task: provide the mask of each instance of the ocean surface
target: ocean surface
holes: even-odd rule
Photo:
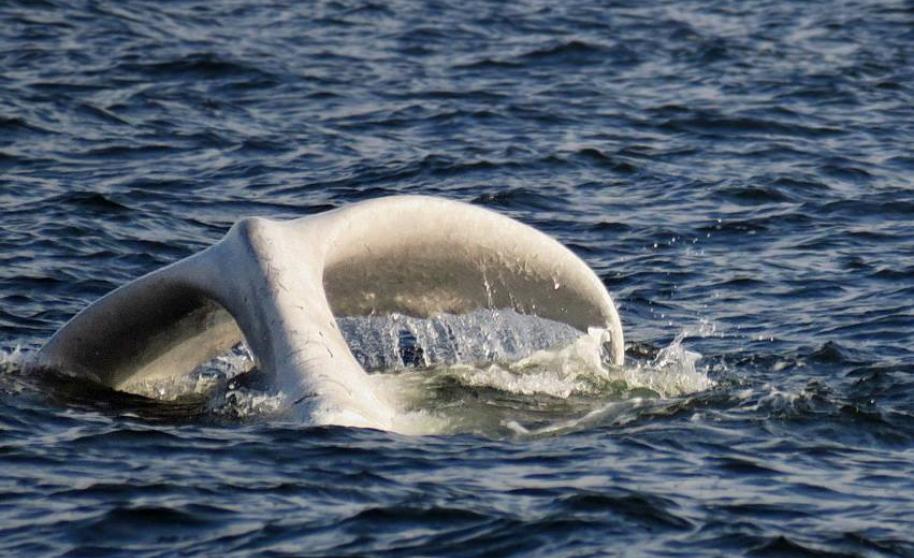
[[[7,556],[914,556],[914,3],[902,1],[532,1],[249,2],[225,0],[6,0],[0,3],[0,554]],[[626,365],[606,368],[591,333],[570,334],[567,347],[532,347],[524,355],[481,349],[493,362],[428,361],[420,335],[396,335],[401,351],[384,354],[367,338],[403,331],[404,316],[349,324],[363,359],[379,370],[373,377],[412,394],[416,434],[303,424],[277,411],[268,378],[258,376],[242,346],[183,384],[124,393],[28,365],[41,345],[76,312],[115,287],[211,245],[243,216],[299,217],[379,196],[405,193],[443,196],[493,209],[553,235],[595,269],[618,305],[626,335]],[[536,327],[558,337],[569,333],[546,324],[514,325],[481,315],[461,343],[503,334],[524,346]]]

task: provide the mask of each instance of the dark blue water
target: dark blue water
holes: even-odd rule
[[[0,408],[0,554],[30,556],[264,555],[269,556],[588,556],[609,555],[914,556],[914,6],[909,2],[482,2],[6,1],[0,3]],[[310,427],[266,413],[218,418],[193,402],[168,404],[57,378],[36,379],[22,361],[74,313],[110,289],[210,245],[243,215],[302,216],[369,197],[418,192],[469,201],[510,215],[558,237],[595,269],[620,306],[632,366],[651,360],[679,334],[715,387],[618,408],[552,434],[528,435],[508,428],[414,437],[361,429]],[[528,396],[456,383],[447,401],[478,400],[465,413],[493,407],[502,421],[566,403],[555,396]]]

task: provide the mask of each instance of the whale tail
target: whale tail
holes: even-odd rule
[[[80,312],[50,339],[37,356],[40,364],[82,375],[117,389],[139,380],[182,375],[244,340],[261,369],[272,375],[293,406],[315,423],[391,429],[395,412],[391,403],[369,388],[369,377],[354,358],[336,323],[336,316],[364,316],[393,313],[429,318],[442,313],[460,314],[479,309],[508,309],[565,323],[584,331],[594,326],[609,331],[609,358],[615,365],[623,362],[623,333],[615,306],[598,277],[574,254],[546,234],[499,214],[460,202],[420,196],[394,196],[354,204],[333,211],[285,222],[253,217],[238,222],[220,242],[203,251],[120,287]]]

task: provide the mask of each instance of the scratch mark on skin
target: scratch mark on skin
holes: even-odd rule
[[[267,261],[265,267],[265,273],[272,291],[278,294],[279,291],[289,292],[288,289],[279,278],[281,275],[280,270],[277,266],[273,265],[271,261]]]
[[[289,360],[296,358],[304,352],[307,351],[303,348],[299,348],[301,349],[295,349],[291,351],[287,354],[285,358]]]
[[[316,340],[311,339],[307,339],[302,342],[302,346],[291,350],[286,354],[286,358],[290,359],[299,355],[307,351],[306,346],[313,344],[321,344]]]
[[[311,391],[303,393],[304,394],[292,402],[292,405],[297,405],[308,399],[314,399],[318,397],[318,393]]]
[[[320,356],[314,356],[314,357],[302,359],[298,358],[294,360],[300,364],[305,365],[320,360]]]
[[[333,383],[341,387],[347,392],[350,397],[353,397],[353,393],[350,388],[341,382],[330,377],[325,374],[320,374],[319,377],[323,379],[329,383]]]

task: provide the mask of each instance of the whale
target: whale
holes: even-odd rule
[[[37,354],[38,365],[92,380],[118,390],[136,381],[178,377],[245,342],[257,367],[276,383],[287,411],[318,425],[333,425],[394,430],[397,408],[390,395],[371,388],[370,375],[354,357],[338,326],[337,318],[399,314],[424,318],[489,309],[506,309],[568,324],[584,332],[596,327],[606,331],[607,360],[617,366],[625,360],[623,330],[614,302],[599,277],[573,252],[548,235],[500,213],[468,203],[430,196],[403,195],[378,198],[291,220],[250,217],[237,221],[220,241],[195,254],[125,284],[84,308],[49,339]]]

